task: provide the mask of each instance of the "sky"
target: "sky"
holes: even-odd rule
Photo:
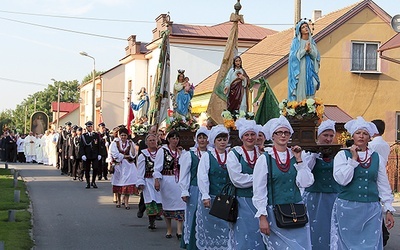
[[[152,31],[155,27],[155,18],[161,14],[169,13],[173,23],[204,25],[213,25],[228,21],[236,0],[150,0],[143,1],[135,0],[15,0],[13,1],[3,1],[0,7],[0,58],[1,62],[0,71],[0,112],[9,109],[13,109],[25,99],[53,83],[52,79],[59,81],[70,81],[77,80],[81,82],[84,77],[93,71],[93,59],[80,55],[79,51],[83,51],[95,58],[95,71],[106,71],[118,65],[120,60],[125,56],[125,48],[128,44],[127,39],[130,35],[136,35],[136,40],[146,43],[152,40]],[[294,19],[294,0],[283,0],[279,1],[265,0],[242,0],[240,14],[244,15],[245,22],[280,31],[291,27]],[[358,2],[357,0],[302,0],[302,17],[311,19],[313,10],[322,10],[323,15]],[[392,16],[400,13],[399,0],[375,0],[374,2]]]

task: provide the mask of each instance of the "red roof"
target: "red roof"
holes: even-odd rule
[[[80,104],[78,103],[74,103],[60,102],[60,112],[65,112],[69,113],[79,108]],[[52,102],[51,104],[51,108],[52,112],[54,112],[58,111],[58,103],[56,102]]]
[[[228,38],[230,31],[232,27],[232,23],[228,21],[223,23],[212,26],[189,25],[185,24],[172,24],[172,36],[186,36],[205,37]],[[277,33],[277,31],[250,24],[246,24],[239,23],[239,39],[254,40],[259,40],[263,39],[267,36]]]
[[[336,122],[337,123],[345,123],[353,119],[353,118],[340,108],[336,105],[329,105],[325,104],[324,106],[325,106],[324,118],[332,120]]]
[[[383,51],[391,49],[400,47],[400,33],[398,33],[390,39],[379,48],[379,51]]]

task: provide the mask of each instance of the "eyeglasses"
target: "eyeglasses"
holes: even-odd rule
[[[278,136],[283,136],[281,135],[289,136],[292,134],[288,131],[276,131],[272,134],[274,134]]]

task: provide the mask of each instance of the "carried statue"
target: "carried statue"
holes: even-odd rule
[[[310,29],[309,24],[306,20],[301,20],[296,24],[295,31],[295,36],[293,39],[290,50],[288,66],[288,100],[291,101],[295,100],[300,101],[306,99],[315,97],[315,92],[320,88],[320,82],[318,74],[320,65],[320,55]]]
[[[178,70],[178,74],[176,82],[174,84],[174,101],[173,105],[174,109],[174,113],[186,117],[191,115],[191,100],[193,96],[194,92],[194,86],[189,82],[189,78],[185,76],[185,70]]]

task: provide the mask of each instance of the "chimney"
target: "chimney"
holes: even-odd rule
[[[156,28],[152,30],[153,34],[153,40],[155,40],[159,38],[161,34],[162,31],[167,30],[172,31],[172,23],[173,23],[170,19],[169,13],[167,14],[162,14],[160,15],[155,19],[156,23]]]
[[[128,40],[128,45],[125,49],[126,53],[126,55],[139,54],[140,52],[140,48],[141,42],[137,42],[136,39],[136,35],[132,35],[130,36],[129,36],[127,40]]]
[[[312,22],[314,22],[320,18],[322,17],[322,10],[314,10],[312,14]]]

